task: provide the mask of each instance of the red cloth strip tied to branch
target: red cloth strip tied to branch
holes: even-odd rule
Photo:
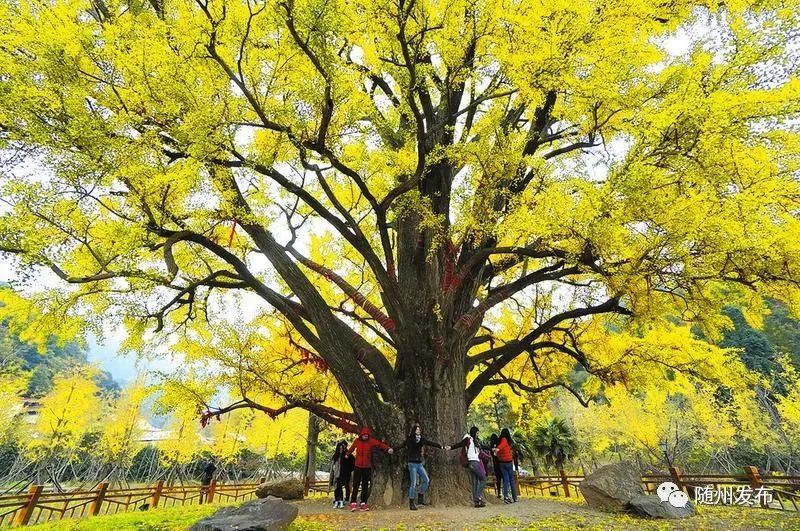
[[[461,282],[461,277],[455,273],[456,265],[460,251],[460,245],[457,250],[451,242],[448,242],[448,246],[445,252],[444,258],[443,277],[442,275],[441,287],[442,291],[446,293],[457,287]]]
[[[327,373],[329,369],[327,363],[318,355],[295,342],[293,339],[289,338],[289,343],[293,346],[300,356],[300,364],[312,364],[321,372]]]
[[[321,357],[297,344],[296,349],[300,356],[300,362],[303,364],[312,364],[315,368],[321,372],[326,373],[328,372],[328,365]]]
[[[466,313],[461,315],[457,320],[456,327],[462,330],[468,330],[472,327],[474,323],[483,313],[482,308],[478,307]]]
[[[237,225],[237,220],[234,218],[232,221],[231,231],[230,232],[228,244],[229,249],[232,245]]]
[[[386,330],[391,333],[395,330],[395,325],[392,319],[387,316],[379,309],[371,303],[359,292],[353,288],[339,275],[327,268],[309,260],[304,258],[298,258],[305,266],[322,275],[325,279],[334,283],[348,296],[358,305],[361,307]]]
[[[204,428],[210,423],[211,419],[215,417],[219,421],[221,421],[221,413],[219,412],[206,411],[201,414],[200,419],[200,423],[202,428]]]

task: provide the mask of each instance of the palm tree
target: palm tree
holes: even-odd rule
[[[531,438],[531,444],[534,450],[544,461],[546,465],[555,467],[562,473],[564,463],[572,459],[577,452],[578,442],[575,434],[565,420],[560,418],[554,418],[534,428]]]
[[[516,430],[513,435],[516,450],[521,457],[528,460],[531,467],[531,471],[534,476],[538,476],[538,468],[536,460],[538,454],[533,444],[532,432],[528,431]]]

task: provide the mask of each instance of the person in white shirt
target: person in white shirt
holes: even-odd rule
[[[485,502],[483,498],[483,492],[487,482],[486,470],[481,458],[483,453],[479,446],[479,443],[477,438],[478,428],[473,426],[461,441],[445,447],[445,449],[451,449],[462,448],[466,458],[466,462],[465,466],[469,469],[472,491],[472,496],[475,507],[485,507]]]

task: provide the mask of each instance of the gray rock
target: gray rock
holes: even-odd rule
[[[629,506],[632,512],[638,515],[652,518],[671,519],[690,517],[696,515],[696,509],[690,500],[685,507],[675,507],[667,501],[662,502],[657,495],[645,495],[634,498],[629,502]]]
[[[247,502],[237,507],[224,507],[212,515],[196,523],[191,527],[189,531],[282,531],[288,528],[291,523],[298,515],[298,508],[294,505],[278,499],[272,498],[268,499],[259,499]]]
[[[631,462],[622,462],[604,466],[588,476],[582,481],[579,487],[584,498],[590,507],[611,510],[621,511],[627,509],[629,502],[636,497],[645,495],[641,482],[641,476],[636,465]]]
[[[263,483],[257,487],[255,493],[258,498],[265,498],[269,496],[273,496],[285,500],[301,500],[304,496],[304,485],[302,481],[294,479],[281,480]]]

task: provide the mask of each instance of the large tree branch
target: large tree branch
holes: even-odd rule
[[[589,368],[588,360],[584,353],[577,348],[572,348],[568,347],[564,344],[549,340],[532,343],[519,353],[526,352],[533,353],[537,351],[550,349],[562,352],[570,356],[588,370]],[[495,348],[493,348],[467,358],[467,364],[470,369],[482,363],[488,362],[502,356],[505,351]]]
[[[355,288],[340,276],[330,269],[323,266],[311,260],[304,256],[292,247],[287,249],[297,260],[305,266],[321,275],[327,280],[333,283],[337,286],[355,303],[362,308],[390,334],[393,334],[395,330],[395,325],[393,321],[378,308],[368,300]]]
[[[308,39],[305,40],[301,38],[297,30],[292,9],[288,2],[280,2],[279,5],[286,11],[286,25],[294,41],[313,65],[315,69],[322,77],[325,83],[324,96],[324,103],[316,138],[316,144],[320,149],[324,150],[326,145],[327,132],[332,118],[334,107],[331,76],[324,67],[323,63],[317,55],[311,48],[308,43]]]
[[[561,278],[580,273],[581,269],[578,265],[563,269],[564,262],[560,261],[555,264],[543,267],[508,284],[490,290],[486,298],[475,307],[460,316],[454,326],[469,336],[477,330],[476,326],[487,311],[504,301],[518,292],[532,285],[543,282],[557,280]]]
[[[297,33],[290,7],[285,3],[281,4],[287,12],[287,24],[294,39],[326,81],[325,105],[316,140],[310,143],[297,138],[290,128],[281,125],[269,119],[254,93],[250,90],[241,74],[237,75],[216,50],[216,29],[217,21],[212,17],[205,4],[198,2],[212,26],[212,30],[207,47],[210,56],[225,72],[234,84],[240,89],[265,128],[284,133],[302,154],[306,148],[311,148],[330,158],[335,167],[355,180],[372,205],[376,215],[389,273],[384,272],[380,262],[375,255],[363,234],[356,245],[342,221],[331,214],[309,193],[297,193],[301,190],[275,170],[261,167],[262,171],[258,169],[259,165],[249,165],[259,172],[272,178],[289,191],[299,196],[363,254],[379,279],[384,285],[384,290],[390,291],[390,281],[393,276],[394,267],[385,216],[385,210],[380,208],[377,201],[371,194],[356,172],[352,171],[339,161],[325,145],[325,139],[333,111],[331,79],[319,59]],[[234,151],[240,163],[246,162],[245,158]],[[236,166],[227,161],[217,161],[228,167]],[[357,225],[353,224],[351,230],[359,232]]]
[[[232,411],[245,408],[257,410],[265,413],[273,419],[294,409],[302,409],[314,414],[331,424],[336,426],[346,432],[353,433],[358,433],[359,427],[353,414],[339,411],[324,405],[311,401],[295,400],[276,408],[269,407],[245,397],[241,400],[222,407],[214,407],[206,405],[206,411],[201,414],[201,422],[204,426],[214,417],[218,418]]]
[[[590,400],[584,397],[573,387],[561,380],[538,386],[532,386],[525,384],[518,379],[507,377],[497,378],[493,379],[486,385],[508,385],[514,390],[519,390],[529,394],[537,394],[553,388],[561,388],[565,389],[573,395],[584,408],[589,406]]]
[[[466,262],[461,265],[457,275],[462,280],[468,275],[473,273],[475,269],[480,267],[484,264],[486,259],[493,255],[512,255],[516,257],[512,264],[520,263],[525,257],[538,259],[547,258],[559,258],[563,259],[567,258],[568,253],[558,249],[550,248],[543,246],[538,242],[525,246],[514,246],[484,247],[480,248],[471,254]],[[494,267],[493,272],[495,274],[501,271]]]
[[[537,339],[561,323],[565,321],[603,313],[616,313],[630,316],[631,311],[621,305],[618,297],[613,297],[598,305],[569,310],[551,317],[520,340],[513,341],[495,349],[489,351],[485,354],[494,360],[473,380],[466,390],[465,397],[467,404],[471,403],[488,383],[492,379],[509,363],[526,350]]]
[[[239,160],[232,164],[228,162],[227,167],[248,167],[261,174],[271,178],[289,192],[299,198],[310,207],[321,217],[337,230],[353,248],[363,256],[381,286],[382,291],[388,297],[385,299],[387,310],[393,318],[397,321],[397,314],[391,315],[395,312],[399,312],[399,303],[400,299],[396,283],[389,275],[367,239],[360,231],[349,228],[347,224],[330,211],[308,191],[297,185],[277,170],[248,160],[242,155],[234,150],[233,155]]]
[[[243,281],[236,275],[228,271],[222,270],[218,270],[208,275],[204,278],[191,282],[187,285],[182,287],[177,287],[178,292],[170,301],[165,304],[156,312],[148,316],[156,319],[157,321],[155,332],[160,332],[164,326],[164,319],[174,305],[181,305],[185,303],[193,304],[198,287],[205,286],[212,288],[239,289],[247,287],[247,283]],[[223,277],[231,279],[230,281],[218,280]],[[188,295],[189,299],[183,299]]]
[[[322,348],[314,346],[320,353],[327,352],[326,362],[338,377],[343,377],[342,382],[349,380],[341,375],[354,372],[349,384],[357,386],[351,393],[357,394],[359,389],[364,390],[365,396],[369,396],[365,389],[367,381],[361,371],[352,371],[352,366],[342,357],[345,352],[352,354],[355,349],[355,360],[369,367],[382,393],[388,398],[392,397],[394,392],[393,379],[391,367],[383,355],[362,338],[351,328],[333,314],[321,294],[287,253],[285,248],[277,243],[271,233],[259,224],[243,221],[241,225],[265,257],[269,260],[292,291],[300,300],[309,320],[313,325],[319,336]],[[234,205],[248,214],[246,218],[252,218],[252,212],[231,174],[226,186],[235,192]],[[373,403],[371,407],[380,407]],[[360,407],[368,407],[365,403]]]

